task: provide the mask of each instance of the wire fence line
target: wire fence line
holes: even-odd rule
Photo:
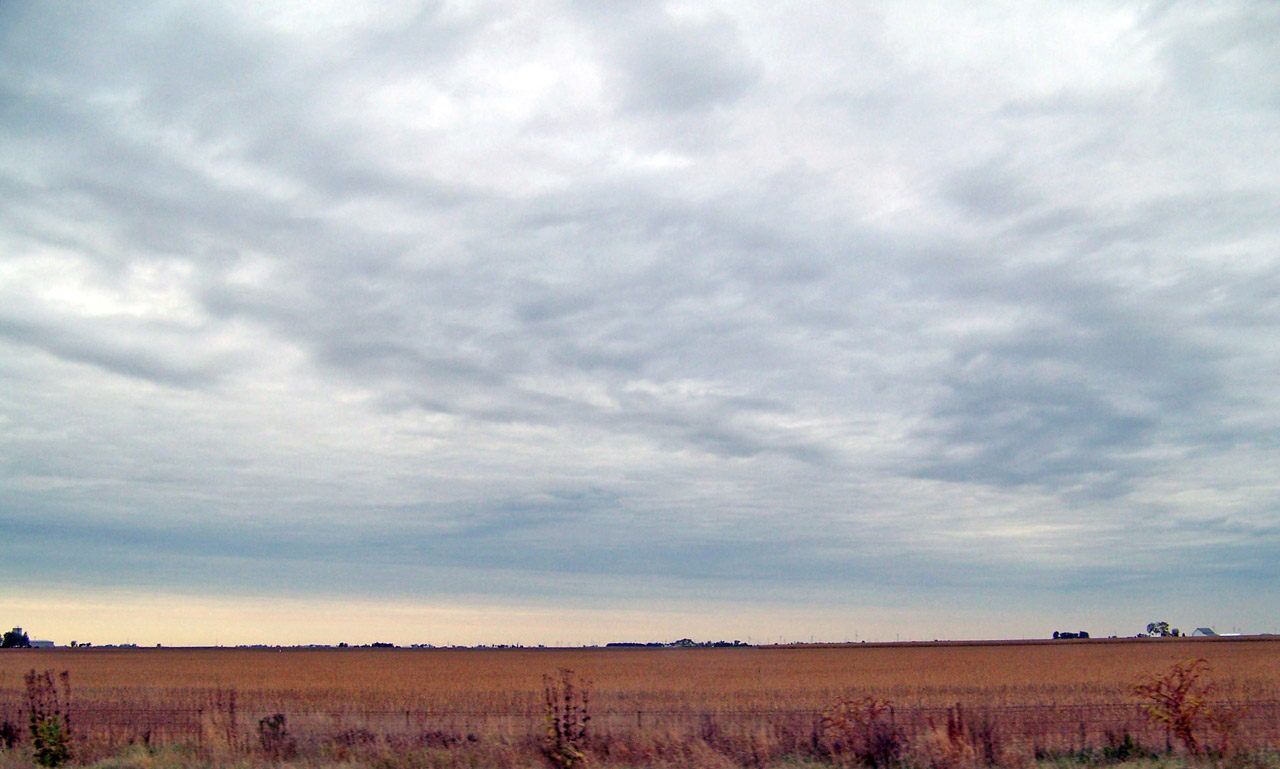
[[[218,741],[238,748],[254,749],[270,730],[287,728],[292,739],[314,742],[336,741],[415,740],[425,743],[501,737],[518,739],[542,734],[546,721],[543,712],[525,707],[490,709],[340,709],[308,708],[273,710],[73,702],[66,712],[76,739],[103,745],[184,743],[201,746]],[[1166,727],[1152,720],[1140,704],[1129,703],[1098,703],[1090,704],[1036,704],[985,706],[895,706],[888,715],[894,729],[912,739],[950,728],[960,728],[972,735],[991,734],[1002,740],[1050,750],[1087,750],[1129,739],[1152,748],[1173,748],[1173,737]],[[790,742],[817,741],[823,737],[823,711],[807,708],[724,708],[720,709],[592,707],[589,712],[591,733],[605,739],[657,735],[716,741],[748,737]],[[1219,712],[1232,714],[1235,740],[1242,745],[1271,748],[1280,746],[1280,699],[1215,703]],[[24,727],[28,715],[23,701],[0,701],[0,721]]]

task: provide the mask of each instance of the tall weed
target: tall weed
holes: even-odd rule
[[[542,745],[544,754],[555,769],[575,769],[585,763],[589,723],[591,719],[588,708],[588,685],[570,669],[560,669],[558,677],[544,676],[544,703],[545,733]]]
[[[1142,708],[1151,720],[1167,727],[1178,739],[1189,754],[1199,756],[1206,751],[1199,737],[1208,729],[1218,736],[1218,754],[1224,755],[1231,751],[1231,740],[1238,723],[1238,715],[1230,708],[1211,704],[1210,700],[1215,686],[1206,678],[1211,668],[1205,659],[1197,658],[1173,664],[1168,670],[1142,676],[1133,685],[1132,692],[1144,701]]]
[[[68,711],[70,703],[70,683],[69,672],[65,671],[58,676],[56,681],[51,670],[40,673],[32,669],[25,675],[26,697],[29,716],[29,731],[32,739],[33,757],[37,764],[50,768],[60,766],[71,759],[71,725]]]

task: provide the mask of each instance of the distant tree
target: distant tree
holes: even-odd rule
[[[1148,624],[1146,629],[1148,635],[1159,637],[1168,637],[1177,635],[1176,631],[1171,631],[1169,623],[1164,621],[1154,622]]]
[[[28,635],[24,632],[20,632],[17,629],[4,632],[2,640],[0,640],[0,648],[30,648],[31,644]]]

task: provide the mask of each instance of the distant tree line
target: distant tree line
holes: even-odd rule
[[[750,645],[737,640],[731,641],[717,641],[697,642],[687,638],[671,642],[613,642],[606,644],[606,648],[699,648],[712,647],[716,648],[729,647],[741,647]]]

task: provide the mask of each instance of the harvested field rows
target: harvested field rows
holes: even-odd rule
[[[639,745],[695,743],[735,753],[821,753],[833,730],[821,717],[835,702],[869,699],[888,703],[894,728],[916,743],[959,727],[970,741],[997,740],[1003,748],[1042,753],[1106,747],[1126,735],[1158,751],[1174,745],[1172,734],[1143,715],[1131,686],[1140,675],[1162,672],[1181,660],[1204,658],[1214,699],[1235,715],[1235,744],[1256,749],[1280,745],[1280,640],[1249,638],[964,644],[918,644],[675,649],[515,649],[493,650],[334,649],[87,649],[32,650],[0,654],[0,719],[20,724],[24,706],[23,674],[32,669],[69,672],[72,728],[87,747],[146,741],[253,750],[266,746],[263,722],[275,714],[284,715],[291,743],[306,748],[409,742],[446,748],[470,741],[516,745],[538,738],[545,725],[544,677],[568,668],[587,689],[591,731],[599,749],[640,750]]]

